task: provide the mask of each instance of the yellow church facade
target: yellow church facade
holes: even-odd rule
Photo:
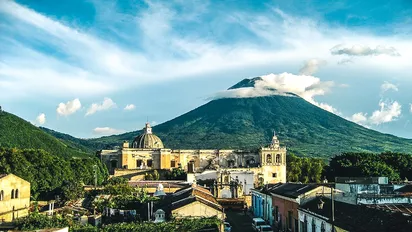
[[[137,136],[131,144],[125,141],[120,149],[112,150],[102,150],[100,154],[101,159],[112,173],[117,169],[129,170],[133,169],[166,169],[181,168],[185,170],[189,173],[199,173],[207,170],[248,171],[253,171],[255,174],[255,182],[262,181],[265,183],[271,183],[286,182],[286,147],[280,146],[276,135],[273,136],[270,146],[259,148],[253,151],[245,150],[204,149],[195,149],[191,150],[185,149],[171,149],[165,148],[160,138],[153,133],[150,124],[147,122],[142,134]]]
[[[0,222],[9,222],[21,217],[27,216],[29,211],[30,203],[30,183],[19,177],[15,175],[11,174],[0,174]]]

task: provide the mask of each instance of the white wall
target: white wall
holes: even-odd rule
[[[303,228],[301,228],[302,223],[306,222],[305,221],[305,215],[308,223],[307,226],[308,232],[321,232],[321,227],[323,222],[324,223],[326,232],[332,232],[332,225],[328,223],[325,219],[314,216],[311,214],[298,210],[299,218],[299,231],[303,231]],[[315,230],[312,230],[312,225],[314,219],[315,225]]]

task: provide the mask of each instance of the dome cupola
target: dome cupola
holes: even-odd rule
[[[143,128],[143,133],[135,138],[132,144],[132,148],[138,148],[153,149],[157,149],[164,148],[163,144],[160,138],[152,133],[152,129],[149,123],[146,123],[145,128]]]
[[[272,141],[269,147],[271,148],[278,149],[279,147],[279,141],[276,135],[275,130],[273,133]]]

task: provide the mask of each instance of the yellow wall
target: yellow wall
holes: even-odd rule
[[[3,220],[7,222],[12,221],[14,217],[14,219],[28,215],[28,210],[30,206],[30,183],[12,174],[10,174],[0,179],[0,194],[2,190],[4,192],[4,196],[2,201],[0,201],[0,220]],[[11,195],[11,190],[18,190],[18,198],[12,199]]]
[[[172,213],[173,217],[177,218],[192,217],[212,217],[216,216],[220,219],[225,219],[225,214],[221,211],[215,209],[211,207],[201,203],[201,202],[196,201],[192,203],[179,208],[172,211]]]

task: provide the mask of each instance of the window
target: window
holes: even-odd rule
[[[171,167],[175,167],[176,165],[176,161],[175,160],[171,160]]]
[[[316,230],[316,226],[314,218],[312,220],[312,232],[315,232]]]
[[[304,221],[303,232],[308,232],[308,223],[306,215],[304,217]]]
[[[147,160],[147,165],[148,167],[152,167],[153,160],[149,159],[151,160]]]
[[[235,161],[233,160],[228,160],[228,167],[234,167],[235,163]]]
[[[11,199],[14,199],[14,189],[12,189],[11,192]]]
[[[137,168],[141,167],[143,162],[141,161],[143,160],[136,160],[136,166]]]
[[[298,232],[299,221],[296,219],[295,218],[294,230],[292,231]]]
[[[277,173],[272,173],[272,177],[275,178],[277,177]]]
[[[325,222],[322,222],[321,225],[321,232],[326,232],[326,227]]]
[[[272,158],[271,154],[267,154],[266,159],[266,163],[272,163]]]
[[[4,192],[2,189],[0,192],[0,201],[4,200]]]
[[[276,157],[276,163],[281,163],[281,158],[280,154],[277,154]]]
[[[17,188],[15,191],[15,198],[18,198],[19,196],[19,192]]]
[[[292,229],[293,219],[293,212],[292,211],[288,211],[288,228],[291,229]]]
[[[277,206],[275,206],[275,221],[279,221],[280,220],[279,213],[279,207]]]

